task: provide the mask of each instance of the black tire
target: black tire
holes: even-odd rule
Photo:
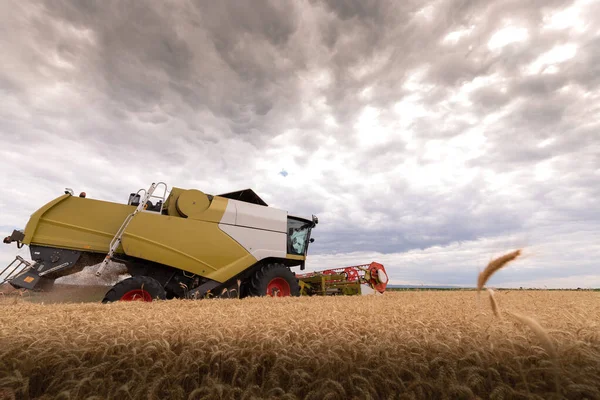
[[[139,299],[142,300],[142,295],[144,301],[165,300],[166,298],[166,292],[162,285],[155,279],[147,276],[135,276],[123,280],[112,287],[105,295],[101,303],[107,303],[119,301],[129,301],[134,300],[137,293],[143,291],[144,293],[140,295]],[[125,294],[132,298],[124,298]],[[133,291],[137,291],[132,294],[129,294]]]
[[[289,294],[284,293],[279,297],[290,296],[300,296],[300,287],[294,273],[286,265],[276,264],[267,264],[263,266],[249,279],[247,291],[250,296],[266,296],[269,284],[275,281],[283,284],[287,283],[287,287],[289,290]]]

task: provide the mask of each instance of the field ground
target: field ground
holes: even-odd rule
[[[105,294],[110,288],[110,286],[90,285],[86,286],[64,285],[56,284],[51,292],[34,292],[21,289],[22,290],[15,289],[11,286],[7,284],[5,285],[0,285],[0,300],[17,299],[33,303],[55,304],[76,303],[93,303],[101,302]]]
[[[0,398],[23,399],[225,399],[276,398],[301,399],[377,399],[400,398],[503,399],[535,398],[600,399],[600,292],[496,291],[495,296],[503,318],[494,317],[487,294],[468,291],[406,291],[366,297],[265,298],[109,304],[87,303],[59,304],[59,297],[0,295]],[[549,344],[508,312],[532,317],[544,328],[550,339]],[[77,302],[103,296],[103,289],[92,295],[88,287]]]

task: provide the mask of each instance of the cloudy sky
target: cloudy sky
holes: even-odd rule
[[[393,283],[474,285],[477,273],[492,258],[521,247],[525,256],[492,278],[490,286],[600,287],[600,17],[600,1],[376,1],[366,0],[232,1],[98,2],[94,1],[32,2],[0,1],[2,61],[0,65],[0,226],[3,236],[25,225],[32,212],[70,187],[93,198],[126,202],[129,193],[161,179],[173,187],[196,188],[214,194],[251,187],[270,204],[306,216],[320,216],[310,253],[309,270],[379,261],[387,267]],[[16,246],[1,245],[0,260],[5,265],[15,256]]]

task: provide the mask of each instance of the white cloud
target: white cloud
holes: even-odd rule
[[[328,115],[330,116],[325,117],[325,124],[330,127],[338,127],[339,125],[336,120],[334,116]]]
[[[390,129],[382,125],[379,119],[380,111],[372,106],[366,106],[359,116],[357,122],[354,127],[357,133],[359,140],[360,146],[370,146],[384,143],[388,141],[391,135]]]
[[[430,21],[433,19],[435,8],[434,4],[430,4],[430,5],[425,6],[417,11],[416,15],[421,18],[426,19],[424,20]]]
[[[514,26],[507,26],[507,27],[500,29],[494,33],[488,42],[488,48],[491,50],[498,50],[512,43],[523,42],[529,38],[529,34],[526,28],[522,28]]]
[[[553,144],[556,140],[556,138],[552,137],[550,137],[538,143],[538,147],[540,148],[544,148],[549,146]]]
[[[528,32],[529,31],[525,28],[514,26],[507,26],[495,32],[491,37],[488,42],[488,48],[491,50],[498,50],[512,43],[523,42],[527,40],[529,36]]]
[[[409,95],[394,105],[394,109],[399,117],[399,122],[403,128],[408,128],[413,122],[419,118],[425,117],[433,113],[429,110],[420,96],[415,94],[416,95]]]
[[[552,178],[553,176],[553,172],[551,160],[546,161],[542,162],[536,164],[534,174],[535,172],[535,179],[539,181],[546,181]]]
[[[404,81],[402,87],[407,90],[413,92],[420,92],[427,91],[433,88],[435,86],[432,84],[424,81],[426,75],[429,70],[428,65],[423,65],[407,73],[407,77]]]
[[[531,74],[536,74],[542,71],[542,69],[551,69],[552,72],[556,73],[558,67],[554,64],[559,64],[574,58],[577,52],[577,46],[573,43],[567,43],[569,44],[559,45],[554,47],[548,51],[540,55],[536,60],[526,67],[526,73]]]
[[[376,73],[381,70],[387,65],[390,60],[391,55],[391,51],[385,51],[377,53],[367,61],[368,60],[360,60],[358,65],[353,68],[351,68],[351,72],[356,79],[360,80],[368,76]]]
[[[442,43],[446,44],[450,44],[454,45],[458,43],[463,37],[470,35],[475,27],[474,25],[469,26],[471,27],[456,30],[449,33],[443,38]]]
[[[362,99],[369,100],[373,97],[373,87],[371,86],[369,86],[360,91],[360,93],[359,95]]]
[[[560,30],[571,29],[578,33],[583,33],[587,31],[590,24],[587,20],[586,15],[591,11],[587,8],[595,2],[597,3],[597,0],[579,0],[574,2],[571,6],[561,10],[554,10],[545,14],[543,30]]]

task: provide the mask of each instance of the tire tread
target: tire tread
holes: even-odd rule
[[[135,276],[123,280],[114,285],[105,295],[101,303],[108,303],[118,301],[128,291],[141,288],[143,286],[145,290],[149,292],[153,300],[157,299],[164,300],[166,299],[166,292],[164,288],[156,279],[146,276]]]
[[[270,280],[276,277],[284,278],[289,283],[290,287],[291,296],[300,296],[300,286],[299,288],[298,280],[293,272],[285,265],[277,263],[269,263],[262,266],[252,277],[249,281],[249,286],[248,291],[251,296],[266,296],[266,290],[267,280]]]

